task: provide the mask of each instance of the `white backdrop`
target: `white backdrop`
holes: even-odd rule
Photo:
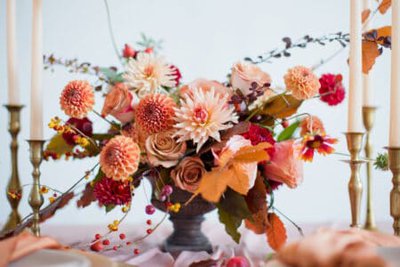
[[[246,56],[254,56],[281,45],[281,37],[290,36],[295,40],[306,34],[318,36],[339,31],[349,31],[349,0],[292,0],[278,1],[256,0],[251,1],[237,0],[193,0],[189,1],[171,0],[109,0],[117,42],[120,47],[125,43],[133,43],[139,39],[139,33],[144,32],[150,36],[165,40],[163,54],[180,69],[186,82],[199,77],[223,80],[234,62]],[[76,58],[99,65],[117,65],[117,60],[112,47],[107,26],[104,2],[100,0],[44,0],[44,52],[68,58]],[[340,161],[340,157],[334,155],[327,158],[317,157],[313,164],[305,164],[305,181],[297,190],[280,189],[276,194],[276,206],[297,222],[350,221],[347,187],[349,167]],[[29,136],[31,0],[17,0],[18,61],[22,103],[27,105],[22,114],[22,131],[20,135],[20,178],[25,185],[31,183],[31,166],[28,159],[28,147],[25,141]],[[372,83],[376,91],[376,104],[380,107],[373,140],[378,150],[387,144],[389,103],[390,54],[385,50],[383,57],[379,58],[373,73]],[[42,183],[64,190],[93,165],[93,160],[55,163],[50,161],[42,164]],[[299,64],[311,66],[322,58],[331,54],[339,48],[339,44],[294,51],[292,58],[275,60],[272,64],[261,65],[273,78],[274,84],[282,84],[282,78],[287,68]],[[347,101],[334,109],[316,100],[308,103],[302,109],[322,118],[329,133],[339,138],[338,151],[347,153],[343,133],[346,129]],[[58,68],[55,73],[44,71],[44,115],[46,123],[53,115],[62,115],[58,103],[58,96],[63,87],[69,80],[81,77],[67,73],[64,69]],[[10,174],[9,136],[7,132],[7,111],[0,108],[0,223],[4,222],[9,211],[9,206],[5,198],[5,186]],[[47,223],[93,224],[98,223],[106,224],[118,216],[119,211],[114,211],[108,216],[94,205],[84,211],[77,211],[75,204],[71,204]],[[390,173],[375,172],[374,196],[377,221],[390,221],[389,210]],[[0,104],[7,103],[5,12],[6,0],[0,0]],[[318,70],[318,75],[326,72],[343,73],[344,83],[348,87],[347,52],[345,52]],[[147,202],[143,189],[139,189],[133,201],[134,211],[128,220],[133,223],[145,219],[144,208]],[[19,206],[23,215],[30,211],[26,199],[29,187],[25,187],[24,198]],[[379,14],[373,25],[381,26],[389,23],[390,11],[383,19]],[[46,128],[45,137],[50,138],[54,132]]]

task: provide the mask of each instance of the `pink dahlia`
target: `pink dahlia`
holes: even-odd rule
[[[91,85],[86,81],[80,80],[76,80],[68,83],[63,90],[60,97],[60,102],[61,108],[65,113],[67,115],[71,117],[80,119],[86,117],[87,113],[91,111],[93,108],[95,100],[94,99],[94,91]]]
[[[80,119],[74,118],[70,118],[65,124],[72,125],[86,136],[91,137],[93,134],[93,130],[92,123],[87,117]],[[80,135],[79,133],[74,131],[74,132],[65,131],[62,135],[63,139],[70,145],[74,146],[76,144],[74,140],[75,135]]]
[[[94,195],[101,205],[123,205],[131,201],[131,191],[129,183],[118,181],[105,177],[95,184],[93,189]]]
[[[289,69],[284,78],[286,87],[288,91],[291,91],[292,95],[297,99],[302,100],[311,98],[317,94],[320,87],[320,84],[318,78],[310,69],[303,66],[296,66],[296,67]]]
[[[321,86],[319,90],[320,97],[321,101],[325,102],[329,105],[332,106],[337,105],[343,101],[345,97],[345,90],[342,83],[342,75],[340,74],[335,75],[333,74],[323,74],[319,80]]]
[[[253,146],[258,144],[262,142],[267,142],[272,145],[272,147],[267,149],[268,154],[272,157],[274,153],[274,147],[275,141],[273,137],[271,132],[269,130],[253,124],[251,124],[247,133],[242,134],[242,136],[251,141],[251,143]]]
[[[173,99],[163,94],[148,94],[141,100],[136,108],[135,113],[135,122],[148,134],[159,133],[157,132],[165,131],[172,128],[174,124],[174,119],[175,113],[174,109],[176,105]]]
[[[140,151],[139,147],[131,138],[123,136],[116,136],[109,141],[102,149],[100,153],[100,163],[101,169],[107,177],[109,177],[115,180],[120,180],[124,181],[137,170],[140,158]]]

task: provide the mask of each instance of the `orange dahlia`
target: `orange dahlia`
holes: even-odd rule
[[[68,83],[63,90],[60,97],[60,102],[61,108],[65,113],[67,115],[71,117],[81,119],[86,117],[87,113],[91,111],[93,108],[95,100],[94,99],[94,91],[91,85],[87,81],[79,80],[75,80]]]
[[[289,69],[284,78],[285,83],[287,90],[292,92],[293,97],[300,100],[309,99],[317,94],[320,87],[320,83],[318,78],[310,69],[303,66],[296,66],[296,67]]]
[[[176,105],[173,99],[163,94],[149,94],[144,97],[139,103],[135,111],[135,121],[139,126],[142,129],[148,134],[156,133],[167,130],[172,128],[174,121],[175,114],[174,109]]]
[[[100,163],[101,169],[107,177],[109,177],[115,180],[120,180],[124,181],[137,170],[140,158],[140,151],[139,147],[131,138],[123,136],[116,136],[109,141],[103,148],[100,154]]]
[[[300,122],[300,126],[301,130],[300,135],[303,136],[307,134],[312,134],[310,135],[317,134],[325,134],[325,131],[324,126],[322,122],[318,117],[314,116],[307,116]]]
[[[301,143],[300,152],[300,157],[302,160],[311,162],[312,161],[314,156],[315,150],[320,154],[325,155],[331,154],[335,151],[332,145],[337,143],[338,140],[334,138],[331,138],[325,135],[321,135],[317,134],[315,135],[305,135]]]

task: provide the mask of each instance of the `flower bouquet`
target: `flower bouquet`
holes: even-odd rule
[[[285,90],[274,87],[271,77],[258,66],[250,62],[238,62],[232,68],[226,82],[199,79],[182,85],[180,69],[161,58],[151,46],[137,51],[127,44],[121,54],[125,69],[121,72],[114,68],[102,68],[78,65],[88,73],[92,72],[100,78],[101,85],[91,85],[88,81],[76,80],[69,82],[62,91],[60,98],[60,107],[68,117],[64,120],[58,117],[53,118],[49,124],[57,133],[48,144],[45,153],[46,159],[99,157],[98,163],[84,175],[82,180],[89,179],[78,205],[83,208],[96,200],[107,212],[120,205],[125,216],[108,225],[109,233],[118,232],[118,226],[129,213],[135,190],[140,186],[143,178],[149,178],[153,188],[152,203],[148,203],[144,212],[150,216],[155,212],[155,207],[169,213],[175,227],[175,232],[166,242],[165,249],[169,251],[192,250],[212,250],[209,241],[199,232],[203,214],[217,208],[220,222],[225,225],[226,232],[238,243],[240,239],[239,228],[242,224],[256,234],[265,235],[272,249],[279,249],[286,241],[286,231],[279,212],[274,206],[273,192],[280,186],[297,187],[303,179],[302,161],[312,161],[315,152],[324,155],[332,153],[335,139],[328,136],[320,119],[315,116],[297,113],[298,108],[308,100],[319,99],[333,106],[343,101],[345,93],[340,75],[326,74],[319,78],[309,68],[298,66],[289,69],[284,77]],[[91,111],[109,124],[109,130],[102,133],[94,133],[91,121],[86,117]],[[108,86],[100,113],[95,110],[95,91],[104,91],[104,83]],[[92,244],[92,250],[101,250],[108,243],[98,234]],[[146,238],[157,228],[149,218]],[[52,64],[57,60],[51,56],[44,59]]]

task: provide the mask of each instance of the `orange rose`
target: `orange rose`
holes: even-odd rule
[[[106,96],[103,107],[102,112],[102,116],[111,115],[123,123],[131,122],[134,117],[134,111],[133,106],[135,102],[137,102],[133,94],[129,90],[126,85],[122,83],[119,83],[114,86]]]
[[[201,88],[203,92],[207,92],[211,90],[211,88],[214,88],[215,92],[219,93],[219,94],[223,95],[227,93],[231,94],[231,89],[226,87],[222,84],[216,81],[214,81],[203,79],[197,79],[192,82],[188,84],[181,87],[179,91],[179,95],[182,97],[186,94],[187,94],[192,97],[192,90],[195,88]]]
[[[242,62],[240,62],[235,64],[232,68],[231,79],[231,84],[234,89],[239,89],[245,96],[251,93],[250,89],[253,82],[256,82],[259,87],[263,86],[271,83],[271,79],[270,75],[264,72],[257,66],[253,64]]]
[[[200,182],[203,175],[206,171],[203,163],[201,159],[197,157],[185,157],[171,172],[171,177],[175,183],[178,188],[191,192],[195,192],[198,188]]]
[[[289,140],[277,143],[274,145],[275,151],[273,158],[264,166],[265,176],[272,180],[284,183],[291,188],[295,188],[302,182],[303,178],[303,164],[299,157],[298,152],[295,147],[294,140]]]

